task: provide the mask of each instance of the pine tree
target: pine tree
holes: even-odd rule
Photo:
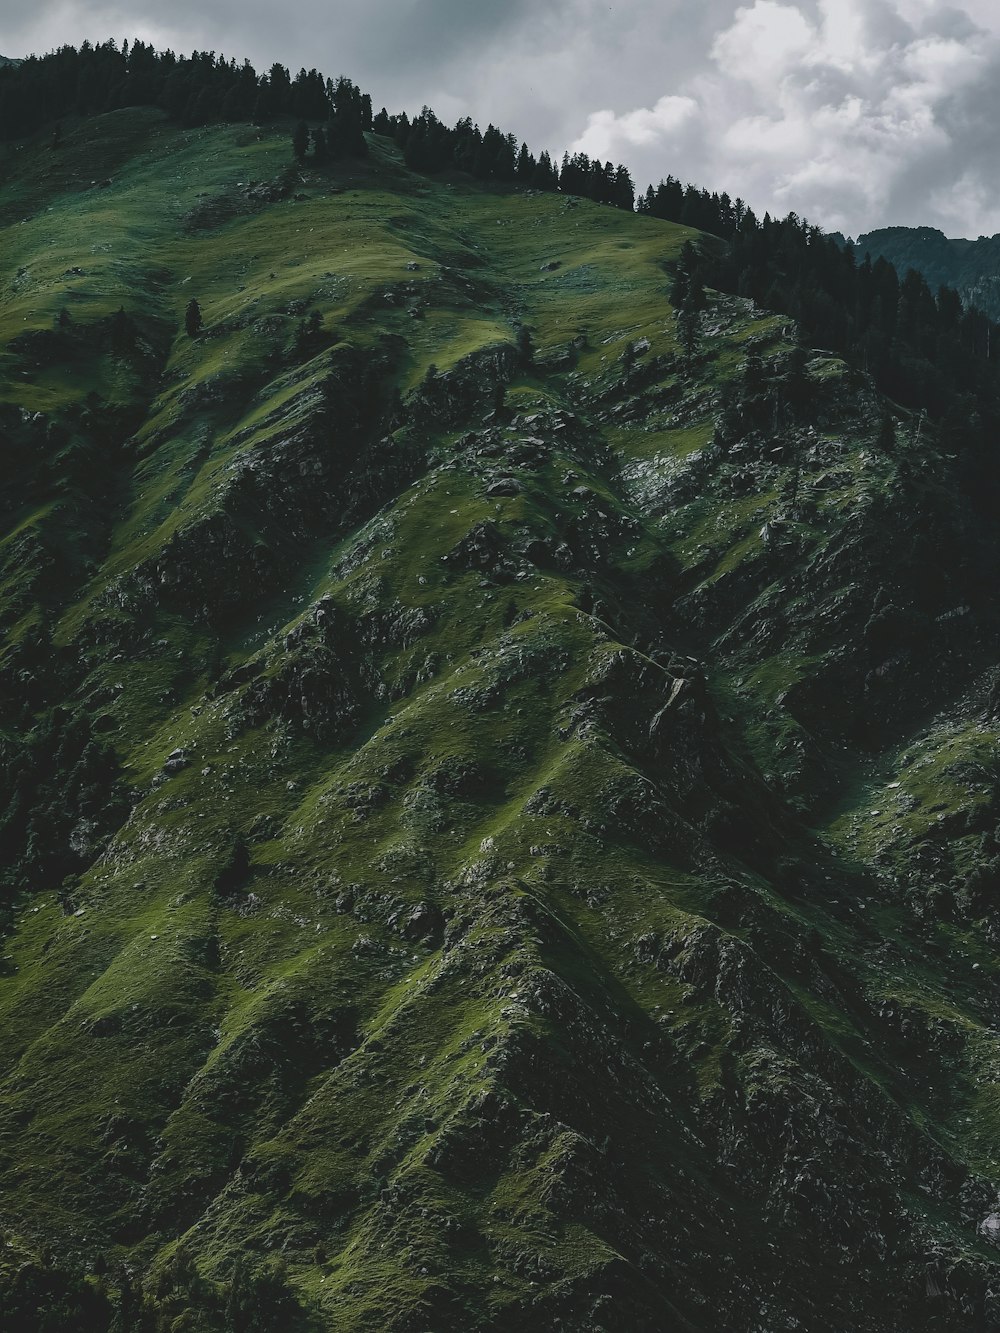
[[[135,328],[125,311],[123,307],[119,307],[111,322],[111,342],[112,350],[118,353],[127,352],[135,344]]]
[[[213,885],[216,894],[222,897],[230,896],[240,889],[247,880],[250,870],[250,855],[245,841],[238,837],[234,842],[226,859],[216,874]]]
[[[886,407],[882,414],[876,440],[876,446],[881,453],[890,453],[894,451],[896,446],[896,430],[895,421],[891,412]]]
[[[707,304],[703,280],[701,276],[699,254],[691,242],[685,242],[677,261],[674,276],[669,295],[671,303],[677,310],[689,306],[698,311],[705,309]]]
[[[559,183],[558,174],[547,151],[543,151],[539,157],[531,178],[532,188],[547,191],[557,191]]]
[[[194,338],[199,334],[203,326],[202,315],[199,303],[195,298],[191,298],[185,311],[185,328],[189,337]]]
[[[633,211],[635,202],[635,188],[631,176],[626,167],[619,165],[615,171],[611,194],[611,202],[617,207],[627,211]]]
[[[683,310],[677,318],[677,336],[684,351],[684,357],[690,364],[695,357],[700,341],[700,320],[699,313],[686,304]]]

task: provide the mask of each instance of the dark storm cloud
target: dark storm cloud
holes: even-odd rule
[[[626,0],[478,0],[299,0],[283,9],[271,0],[44,0],[31,7],[0,0],[0,54],[17,54],[89,39],[138,37],[180,50],[213,49],[265,68],[274,61],[350,75],[390,110],[431,105],[448,121],[463,115],[503,125],[539,148],[578,147],[598,157],[627,161],[641,186],[669,172],[744,196],[760,211],[796,211],[822,223],[855,232],[891,222],[928,222],[954,233],[1000,230],[1000,164],[994,131],[1000,99],[1000,16],[993,0],[764,0]]]

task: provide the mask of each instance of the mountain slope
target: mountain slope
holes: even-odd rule
[[[995,619],[949,462],[925,424],[899,414],[895,453],[875,447],[883,406],[867,381],[827,355],[795,353],[790,326],[740,299],[711,293],[693,350],[682,351],[666,271],[694,232],[572,199],[414,177],[388,142],[374,137],[369,161],[322,171],[292,165],[287,137],[241,127],[180,132],[152,113],[128,111],[71,128],[56,149],[11,150],[4,161],[1,427],[14,488],[3,501],[3,851],[12,908],[4,959],[0,1097],[7,1317],[81,1327],[310,1328],[960,1329],[995,1326],[997,999],[992,916],[996,813]],[[197,338],[183,332],[192,297],[205,323]]]

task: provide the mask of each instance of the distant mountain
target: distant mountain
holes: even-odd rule
[[[901,274],[912,268],[921,272],[932,288],[943,285],[954,287],[967,305],[975,305],[994,319],[1000,317],[1000,235],[972,240],[947,238],[941,231],[928,227],[893,227],[874,231],[859,237],[855,244],[860,257],[869,252],[873,260],[880,256],[894,264]]]

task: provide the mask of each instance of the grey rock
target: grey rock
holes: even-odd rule
[[[516,496],[524,491],[520,482],[514,477],[504,477],[494,482],[487,487],[486,494],[491,497]]]
[[[178,748],[173,751],[167,758],[163,766],[163,772],[171,776],[178,773],[188,766],[191,761],[189,755],[185,750]]]

